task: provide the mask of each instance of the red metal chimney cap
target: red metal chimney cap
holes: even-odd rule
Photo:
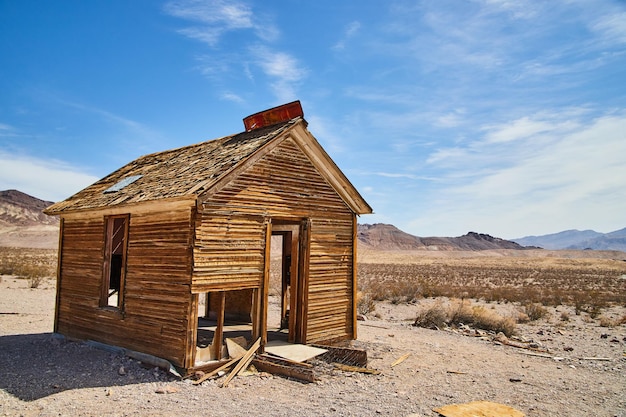
[[[285,104],[247,116],[243,121],[246,131],[254,130],[263,127],[268,126],[295,118],[304,116],[300,101],[296,99],[296,101]]]

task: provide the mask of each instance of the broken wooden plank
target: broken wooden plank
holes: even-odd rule
[[[219,372],[224,370],[230,367],[235,364],[235,363],[241,359],[241,357],[237,358],[234,358],[227,362],[223,365],[206,374],[197,380],[193,382],[194,385],[198,385],[215,375],[217,375]]]
[[[339,369],[343,371],[352,372],[357,372],[361,373],[377,375],[381,373],[379,370],[360,367],[341,364],[339,363],[334,363],[335,368]]]
[[[376,328],[385,329],[390,329],[390,327],[386,326],[377,325],[366,323],[359,323],[359,325],[364,326]]]
[[[411,354],[412,353],[407,353],[399,358],[391,364],[391,367],[394,367],[399,364],[406,360]]]
[[[246,349],[240,345],[237,341],[231,338],[226,338],[225,340],[227,348],[228,353],[230,358],[234,358],[238,357],[240,358],[244,356],[246,352]]]
[[[540,357],[553,359],[553,356],[551,355],[539,353],[531,352],[519,352],[521,353],[530,356]]]
[[[231,372],[226,378],[221,387],[227,387],[230,381],[249,365],[254,355],[259,348],[261,342],[261,338],[258,338],[252,346],[241,359],[239,362]]]
[[[276,358],[265,355],[260,355],[253,359],[252,363],[258,370],[266,372],[300,380],[307,382],[314,382],[318,380],[314,373],[312,366],[308,364],[294,363],[286,361],[280,358]]]
[[[267,358],[279,360],[285,363],[285,364],[304,367],[311,368],[313,367],[313,365],[305,362],[300,362],[296,361],[286,358],[278,356],[275,355],[270,352],[266,352],[266,353],[259,356],[263,359],[269,359]]]

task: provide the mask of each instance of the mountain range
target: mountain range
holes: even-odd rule
[[[419,237],[407,233],[390,224],[358,224],[358,235],[359,244],[369,248],[383,250],[426,250],[449,251],[461,250],[468,251],[503,249],[512,249],[516,250],[531,249],[514,242],[491,236],[486,234],[471,232],[459,237]]]
[[[512,241],[524,246],[536,246],[552,250],[556,249],[595,250],[613,250],[626,251],[626,228],[607,233],[601,233],[591,230],[568,230],[557,233],[539,236],[529,236],[521,238],[512,239]]]
[[[510,240],[506,240],[481,233],[471,232],[459,237],[420,237],[404,232],[391,224],[359,224],[357,234],[360,245],[373,249],[386,250],[426,250],[453,251],[457,250],[470,251],[505,249],[521,250],[541,248],[553,250],[564,249],[589,249],[626,251],[626,228],[605,234],[589,230],[582,231],[572,230],[541,236],[531,236]],[[42,211],[54,202],[45,201],[16,190],[0,191],[0,246],[43,248],[56,249],[58,244],[59,219],[55,216],[46,216]]]

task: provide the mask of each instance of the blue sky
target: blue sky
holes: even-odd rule
[[[361,217],[361,223],[390,223],[418,236],[457,236],[473,231],[506,238],[546,234],[569,229],[591,229],[606,233],[626,226],[626,2],[617,0],[517,1],[512,0],[312,1],[296,0],[232,1],[62,0],[56,1],[0,0],[0,190],[17,189],[45,200],[60,201],[139,156],[243,131],[242,117],[296,99],[301,100],[310,130],[375,210],[375,214]]]

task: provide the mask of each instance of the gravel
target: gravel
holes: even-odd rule
[[[221,388],[218,380],[207,381],[198,386],[118,353],[99,349],[82,342],[68,341],[52,334],[55,290],[52,281],[37,289],[27,288],[26,281],[3,276],[0,286],[0,415],[13,416],[178,416],[182,415],[223,416],[437,416],[432,409],[450,404],[482,400],[505,404],[532,416],[626,416],[626,325],[604,328],[585,314],[578,316],[566,307],[552,308],[544,319],[518,326],[517,342],[537,346],[533,351],[496,342],[493,334],[472,333],[469,329],[430,330],[411,326],[419,309],[426,308],[434,300],[423,300],[415,305],[379,303],[374,316],[359,323],[359,339],[354,345],[368,349],[369,367],[380,370],[380,375],[345,372],[318,364],[319,382],[305,383],[264,373],[236,377],[227,388]],[[603,315],[617,318],[626,315],[626,307],[615,307],[605,311]],[[493,304],[505,314],[516,306]],[[392,362],[407,354],[407,359],[392,367]],[[564,311],[570,316],[569,322],[561,320]]]

